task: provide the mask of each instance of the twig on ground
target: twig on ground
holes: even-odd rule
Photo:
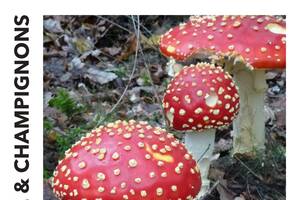
[[[137,66],[137,62],[139,46],[140,29],[139,28],[139,16],[137,16],[137,21],[138,19],[137,23],[138,23],[136,35],[136,49],[135,54],[134,65],[131,73],[127,84],[121,96],[117,102],[110,111],[109,113],[112,113],[120,103],[122,100],[128,89],[133,77]],[[133,20],[133,24],[135,27],[135,24]]]
[[[239,161],[242,165],[243,166],[253,175],[258,179],[263,182],[264,182],[263,178],[257,174],[250,168],[242,161],[236,156],[234,156],[235,159]]]
[[[199,162],[204,156],[209,149],[211,145],[212,144],[208,144],[207,148],[205,150],[202,154],[197,161],[198,164]]]
[[[44,58],[59,57],[66,57],[67,55],[65,52],[61,51],[53,51],[51,52],[44,52],[43,54]]]
[[[150,70],[149,65],[147,63],[145,56],[141,47],[140,46],[140,50],[144,63],[144,64],[147,70],[148,75],[150,78],[150,82],[152,86],[154,89],[154,93],[157,100],[157,104],[158,103],[160,107],[161,113],[164,119],[164,121],[166,121],[162,105],[162,101],[158,94],[157,88],[153,81]]]
[[[137,18],[136,39],[136,45],[135,56],[134,61],[133,68],[126,86],[122,94],[118,100],[111,109],[105,116],[102,120],[97,123],[97,126],[99,126],[106,118],[112,114],[121,102],[123,99],[128,89],[134,75],[137,65],[138,53],[140,42],[140,29],[139,22],[140,24],[139,17],[138,15]],[[132,20],[134,28],[136,26],[134,20]],[[132,17],[133,19],[133,16]]]
[[[130,33],[133,34],[133,32],[126,28],[116,23],[109,19],[102,16],[97,16],[100,18],[118,27],[121,29]],[[138,25],[139,23],[139,16],[138,18]],[[134,21],[133,23],[135,23]]]
[[[204,194],[202,194],[204,195],[200,197],[199,200],[205,199],[207,196],[211,195],[211,194],[214,190],[220,183],[220,182],[218,179],[209,190]]]
[[[264,199],[263,198],[260,191],[256,186],[255,189],[257,192],[259,196],[260,200]],[[250,192],[249,191],[249,193],[250,193]]]
[[[166,121],[165,116],[163,110],[162,103],[161,103],[162,101],[158,94],[157,88],[153,81],[150,70],[148,62],[149,63],[150,63],[146,58],[144,54],[143,50],[141,46],[141,44],[139,44],[140,53],[142,56],[142,58],[144,62],[144,64],[147,70],[147,73],[150,79],[150,83],[151,85],[154,89],[154,94],[158,104],[159,104],[162,116],[163,116],[164,120],[165,121]]]
[[[115,24],[110,24],[106,29],[99,37],[99,38],[103,38],[107,33],[114,25]]]
[[[146,32],[148,33],[146,34],[149,34],[151,36],[154,34],[147,28],[142,24],[140,24],[141,28]],[[135,18],[134,20],[136,21]]]
[[[126,62],[119,60],[118,60],[113,56],[109,55],[109,54],[102,51],[100,51],[100,55],[101,54],[109,58],[113,59],[113,63],[117,62],[121,63],[127,67],[128,67],[128,64]],[[96,56],[94,57],[101,61],[102,60],[98,57],[100,56]]]

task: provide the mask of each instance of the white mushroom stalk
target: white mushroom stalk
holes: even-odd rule
[[[237,117],[233,123],[233,129],[234,133],[233,138],[233,148],[232,155],[238,154],[243,155],[250,157],[254,157],[259,154],[263,154],[265,149],[265,121],[264,102],[267,86],[265,76],[265,70],[259,69],[255,69],[250,65],[246,63],[242,57],[238,56],[234,56],[228,59],[225,63],[225,69],[231,72],[236,83],[239,87],[240,103],[240,111]]]
[[[186,147],[192,154],[194,158],[198,163],[201,174],[202,185],[200,193],[197,195],[200,197],[205,195],[209,189],[210,187],[210,181],[208,178],[209,171],[211,160],[212,162],[214,147],[215,139],[215,135],[216,129],[209,129],[207,130],[200,132],[202,133],[197,132],[193,132],[186,134],[185,134],[184,138]]]
[[[239,86],[240,90],[240,113],[237,117],[233,124],[234,135],[233,142],[233,154],[243,154],[252,157],[263,152],[265,149],[265,132],[264,109],[264,99],[267,86],[265,79],[265,71],[260,71],[240,70],[234,73],[234,79]]]

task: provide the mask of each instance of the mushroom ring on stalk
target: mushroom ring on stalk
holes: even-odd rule
[[[168,133],[163,129],[157,127],[153,127],[144,122],[137,122],[131,119],[129,122],[123,121],[116,121],[105,126],[101,126],[85,136],[68,150],[64,159],[60,161],[54,173],[53,184],[53,190],[59,199],[68,200],[83,200],[81,199],[93,200],[97,199],[110,200],[139,200],[143,199],[148,200],[164,200],[193,199],[197,194],[201,187],[200,173],[196,163],[186,149],[173,135]]]
[[[191,16],[189,21],[171,29],[160,38],[160,49],[163,54],[178,60],[185,60],[192,57],[205,56],[209,56],[214,62],[225,64],[225,69],[233,74],[234,79],[239,87],[240,99],[240,113],[233,124],[234,130],[234,146],[233,153],[244,154],[251,156],[264,149],[265,137],[264,110],[264,99],[265,91],[267,87],[264,75],[266,69],[284,69],[286,64],[286,26],[285,21],[282,17],[266,16]]]
[[[205,187],[209,188],[209,181],[207,180],[207,176],[214,146],[215,134],[215,129],[221,127],[229,125],[233,120],[237,114],[239,109],[239,97],[237,87],[229,74],[220,67],[215,67],[214,65],[206,63],[199,63],[196,65],[185,66],[171,81],[165,93],[163,104],[164,110],[169,126],[177,130],[189,130],[194,133],[185,133],[185,139],[186,147],[191,151],[195,159],[200,160],[199,164],[203,182],[203,186],[201,191],[205,192]]]

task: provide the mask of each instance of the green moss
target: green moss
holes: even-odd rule
[[[53,107],[59,110],[63,113],[70,117],[76,114],[82,113],[85,109],[85,107],[81,104],[77,102],[72,98],[71,97],[69,93],[66,89],[60,88],[62,89],[59,89],[55,97],[52,98],[48,103],[50,107]]]
[[[43,172],[43,178],[45,179],[49,179],[52,175],[52,173],[46,169],[44,169]]]
[[[151,86],[151,79],[147,71],[145,71],[145,70],[141,72],[140,78],[142,79],[143,83],[143,85],[147,86]]]
[[[280,145],[274,145],[271,149],[271,154],[273,158],[274,162],[278,163],[285,162],[286,158],[286,150],[284,146]]]
[[[48,132],[53,129],[54,125],[52,121],[51,122],[48,118],[44,118],[43,125],[44,130],[47,132]]]
[[[126,77],[128,73],[127,70],[125,66],[120,66],[116,68],[117,69],[112,70],[118,77],[122,78]]]
[[[75,127],[77,128],[72,128],[67,131],[65,135],[58,134],[56,140],[57,149],[60,156],[63,156],[65,151],[69,149],[72,145],[73,144],[82,137],[84,132],[86,132],[85,130],[79,127]]]

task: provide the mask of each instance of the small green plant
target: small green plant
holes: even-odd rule
[[[119,117],[118,112],[114,112],[103,115],[100,111],[100,113],[96,114],[93,120],[88,124],[87,125],[87,129],[89,130],[104,124],[106,124],[110,122],[113,122],[121,118]],[[124,118],[123,120],[125,120]]]
[[[83,133],[84,131],[82,128],[78,127],[75,128],[71,128],[68,132],[67,130],[66,135],[64,135],[58,134],[56,139],[56,143],[58,151],[60,156],[63,156],[65,151],[69,149],[73,143],[74,144],[77,140],[79,140],[82,135],[83,137]]]
[[[48,132],[53,129],[54,126],[52,121],[51,121],[46,117],[45,119],[44,117],[43,126],[45,131]]]
[[[49,170],[45,169],[43,171],[43,178],[45,179],[49,179],[52,175],[52,174]]]
[[[169,84],[170,80],[166,78],[166,79],[163,80],[162,85],[163,88],[167,88],[168,84]]]
[[[272,149],[271,147],[271,153],[275,163],[276,161],[277,163],[281,162],[285,162],[286,156],[286,152],[285,148],[281,145],[276,145],[276,146],[274,145]]]
[[[118,66],[118,67],[113,70],[112,70],[117,76],[121,78],[126,77],[127,73],[127,71],[125,67],[126,66]]]
[[[81,104],[76,102],[72,97],[71,99],[69,92],[65,89],[61,88],[63,89],[59,89],[55,97],[52,98],[49,102],[49,106],[57,109],[64,113],[69,117],[74,116],[72,115],[78,114],[84,111],[85,107]]]
[[[143,71],[142,70],[140,77],[142,80],[145,86],[150,86],[151,84],[151,79],[148,73],[149,72]]]

